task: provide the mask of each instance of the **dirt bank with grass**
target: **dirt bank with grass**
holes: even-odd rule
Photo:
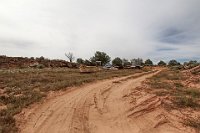
[[[200,72],[198,68],[197,72],[195,72],[189,70],[185,71],[166,69],[156,75],[150,78],[145,82],[144,82],[142,87],[138,88],[140,91],[144,91],[155,95],[159,98],[162,99],[162,108],[164,109],[163,114],[165,122],[170,123],[178,128],[180,128],[189,133],[194,132],[200,132],[200,84],[199,80]]]

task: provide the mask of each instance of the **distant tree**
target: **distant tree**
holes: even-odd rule
[[[84,65],[91,66],[95,66],[95,63],[93,63],[89,60],[86,59],[84,62]]]
[[[42,56],[38,59],[43,60],[44,60],[46,59]]]
[[[131,64],[134,66],[139,65],[143,65],[143,59],[139,58],[135,59],[131,59]]]
[[[198,65],[199,64],[196,60],[192,60],[187,63],[190,65]]]
[[[168,64],[170,66],[174,66],[181,65],[178,61],[174,60],[170,60]]]
[[[91,58],[90,59],[91,62],[96,64],[96,61],[101,61],[101,65],[103,65],[103,67],[106,63],[110,62],[110,58],[111,59],[105,52],[96,51],[95,55]]]
[[[68,61],[73,62],[75,58],[73,54],[74,53],[68,52],[70,53],[65,53],[65,56],[70,60]]]
[[[127,59],[124,59],[126,58],[122,59],[122,65],[125,67],[129,65],[131,65],[131,61],[130,63]]]
[[[184,66],[189,66],[187,67],[192,68],[198,66],[199,64],[196,60],[192,60],[188,62],[184,62]]]
[[[183,65],[186,66],[188,65],[188,62],[184,62]]]
[[[152,66],[153,64],[153,62],[149,59],[148,59],[143,63],[147,66]]]
[[[42,56],[40,57],[36,57],[36,61],[41,62],[45,60],[46,59]]]
[[[84,60],[81,58],[77,58],[77,61],[75,61],[79,64],[84,64]]]
[[[166,66],[166,63],[165,62],[161,60],[158,64],[158,66]]]
[[[114,66],[117,66],[122,67],[122,60],[118,57],[116,57],[112,62],[113,67]]]

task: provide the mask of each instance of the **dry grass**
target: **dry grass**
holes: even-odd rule
[[[196,88],[191,88],[183,84],[183,80],[184,81],[188,78],[179,70],[172,70],[168,69],[168,70],[161,71],[160,73],[150,78],[148,82],[147,82],[150,88],[159,96],[168,96],[171,101],[172,105],[169,105],[169,103],[167,103],[163,106],[165,106],[167,110],[172,109],[181,109],[190,108],[190,109],[198,111],[200,108],[200,102],[199,104],[200,98],[200,91]],[[199,131],[200,131],[200,126],[199,120],[193,119],[188,119],[185,124],[185,125],[190,126],[194,128]]]
[[[192,97],[182,96],[176,96],[178,97],[174,97],[173,102],[177,107],[184,108],[186,107],[195,108],[199,107],[199,105],[196,99]]]
[[[154,89],[157,89],[157,94],[166,95],[172,96],[172,101],[176,106],[184,108],[184,107],[188,107],[195,108],[199,107],[198,101],[200,98],[200,91],[196,89],[187,87],[182,84],[182,80],[183,82],[186,78],[180,71],[176,70],[165,70],[163,71],[149,79],[150,80],[149,83],[150,87]]]
[[[0,110],[0,133],[3,132],[8,133],[17,132],[17,130],[13,116],[18,113],[24,108],[35,102],[39,101],[46,96],[46,92],[59,90],[63,90],[67,89],[67,87],[80,85],[84,83],[91,82],[97,80],[105,79],[115,77],[124,76],[144,71],[142,70],[123,70],[113,71],[109,70],[95,73],[87,74],[81,74],[78,69],[74,69],[60,68],[53,69],[47,68],[49,69],[24,69],[4,70],[0,70],[0,106],[3,105],[7,107]]]
[[[200,131],[200,117],[196,118],[190,118],[185,120],[184,124],[187,126],[188,126],[192,127],[196,129],[197,133]]]

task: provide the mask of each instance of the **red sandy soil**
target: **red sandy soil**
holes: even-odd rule
[[[160,98],[153,94],[149,93],[144,90],[137,89],[145,79],[151,77],[158,72],[153,73],[139,74],[128,76],[121,78],[117,78],[100,81],[71,89],[71,90],[61,95],[52,98],[48,98],[45,102],[36,105],[32,108],[24,110],[21,114],[18,115],[18,123],[20,128],[20,132],[25,133],[95,133],[190,133],[194,132],[194,131],[185,127],[179,123],[179,118],[174,115],[175,114],[179,115],[176,111],[173,115],[169,113],[161,106],[162,102],[166,98]]]

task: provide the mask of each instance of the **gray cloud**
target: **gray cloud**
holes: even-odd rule
[[[160,33],[158,40],[161,42],[165,43],[176,44],[188,43],[189,42],[194,39],[193,38],[193,37],[185,31],[179,30],[175,28],[170,28],[163,30],[162,33]]]
[[[162,51],[174,51],[178,50],[178,48],[166,47],[160,47],[162,48],[157,48],[157,51],[161,52]]]
[[[0,51],[7,55],[30,56],[40,56],[42,55],[51,58],[65,58],[64,53],[70,51],[74,53],[78,57],[88,58],[92,56],[96,50],[101,50],[106,52],[113,57],[118,56],[128,58],[128,59],[140,57],[145,58],[151,58],[154,60],[176,58],[191,58],[191,59],[200,57],[199,52],[200,48],[199,44],[200,40],[200,0],[156,0],[152,1],[148,0],[144,1],[138,0],[85,0],[42,0],[38,1],[32,0],[22,0],[18,1],[12,0],[1,0],[0,5]]]
[[[36,42],[24,40],[13,39],[11,38],[0,38],[0,46],[3,47],[10,47],[23,48],[32,47],[35,43]]]

